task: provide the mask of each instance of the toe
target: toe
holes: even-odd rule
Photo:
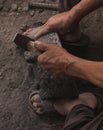
[[[33,105],[33,106],[37,108],[41,107],[41,104],[39,103],[34,102]]]
[[[38,108],[36,111],[36,113],[41,114],[45,113],[44,112],[42,108]]]
[[[34,109],[37,114],[43,114],[44,112],[42,107],[40,103],[35,103],[34,101],[33,105]]]
[[[44,112],[44,110],[42,102],[40,97],[39,94],[34,94],[36,95],[31,96],[30,100],[35,112],[38,114],[43,114]]]
[[[31,97],[31,101],[32,103],[35,102],[40,102],[40,97],[37,93],[37,95],[35,95]]]

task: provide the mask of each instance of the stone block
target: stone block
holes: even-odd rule
[[[59,46],[61,46],[61,43],[59,37],[57,33],[49,33],[49,34],[42,36],[38,39],[37,40],[42,42],[50,44],[50,43],[57,44]],[[29,33],[28,37],[29,37],[34,40],[35,40],[35,37],[34,36],[40,28],[41,27],[37,27],[35,28],[30,32],[32,33]]]

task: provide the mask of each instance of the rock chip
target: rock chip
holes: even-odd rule
[[[11,7],[12,12],[13,11],[17,11],[18,7],[18,5],[16,4],[12,4]]]
[[[10,6],[6,5],[8,6],[4,6],[3,10],[6,12],[9,12],[10,10]]]
[[[35,11],[30,11],[30,16],[33,17],[35,13]]]
[[[29,10],[29,6],[24,6],[22,9],[23,12],[27,12]]]
[[[22,12],[22,7],[18,7],[18,12]]]
[[[16,12],[11,12],[10,11],[9,16],[13,16],[16,15]]]
[[[21,30],[24,32],[27,30],[28,26],[27,24],[23,24],[20,29]]]

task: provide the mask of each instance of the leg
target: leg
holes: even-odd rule
[[[55,110],[60,114],[62,115],[66,115],[69,111],[70,112],[73,107],[77,105],[82,104],[92,108],[93,110],[97,105],[97,101],[95,96],[91,93],[82,93],[84,94],[80,94],[78,99],[70,100],[71,99],[66,99],[55,101],[53,105]],[[34,108],[36,113],[39,114],[43,114],[43,111],[44,113],[42,102],[38,99],[40,99],[39,95],[35,95],[31,97],[31,102]]]

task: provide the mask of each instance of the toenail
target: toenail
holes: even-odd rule
[[[31,102],[38,101],[39,96],[37,95],[35,95],[31,97]]]
[[[33,105],[34,107],[38,107],[38,104],[34,102]]]

